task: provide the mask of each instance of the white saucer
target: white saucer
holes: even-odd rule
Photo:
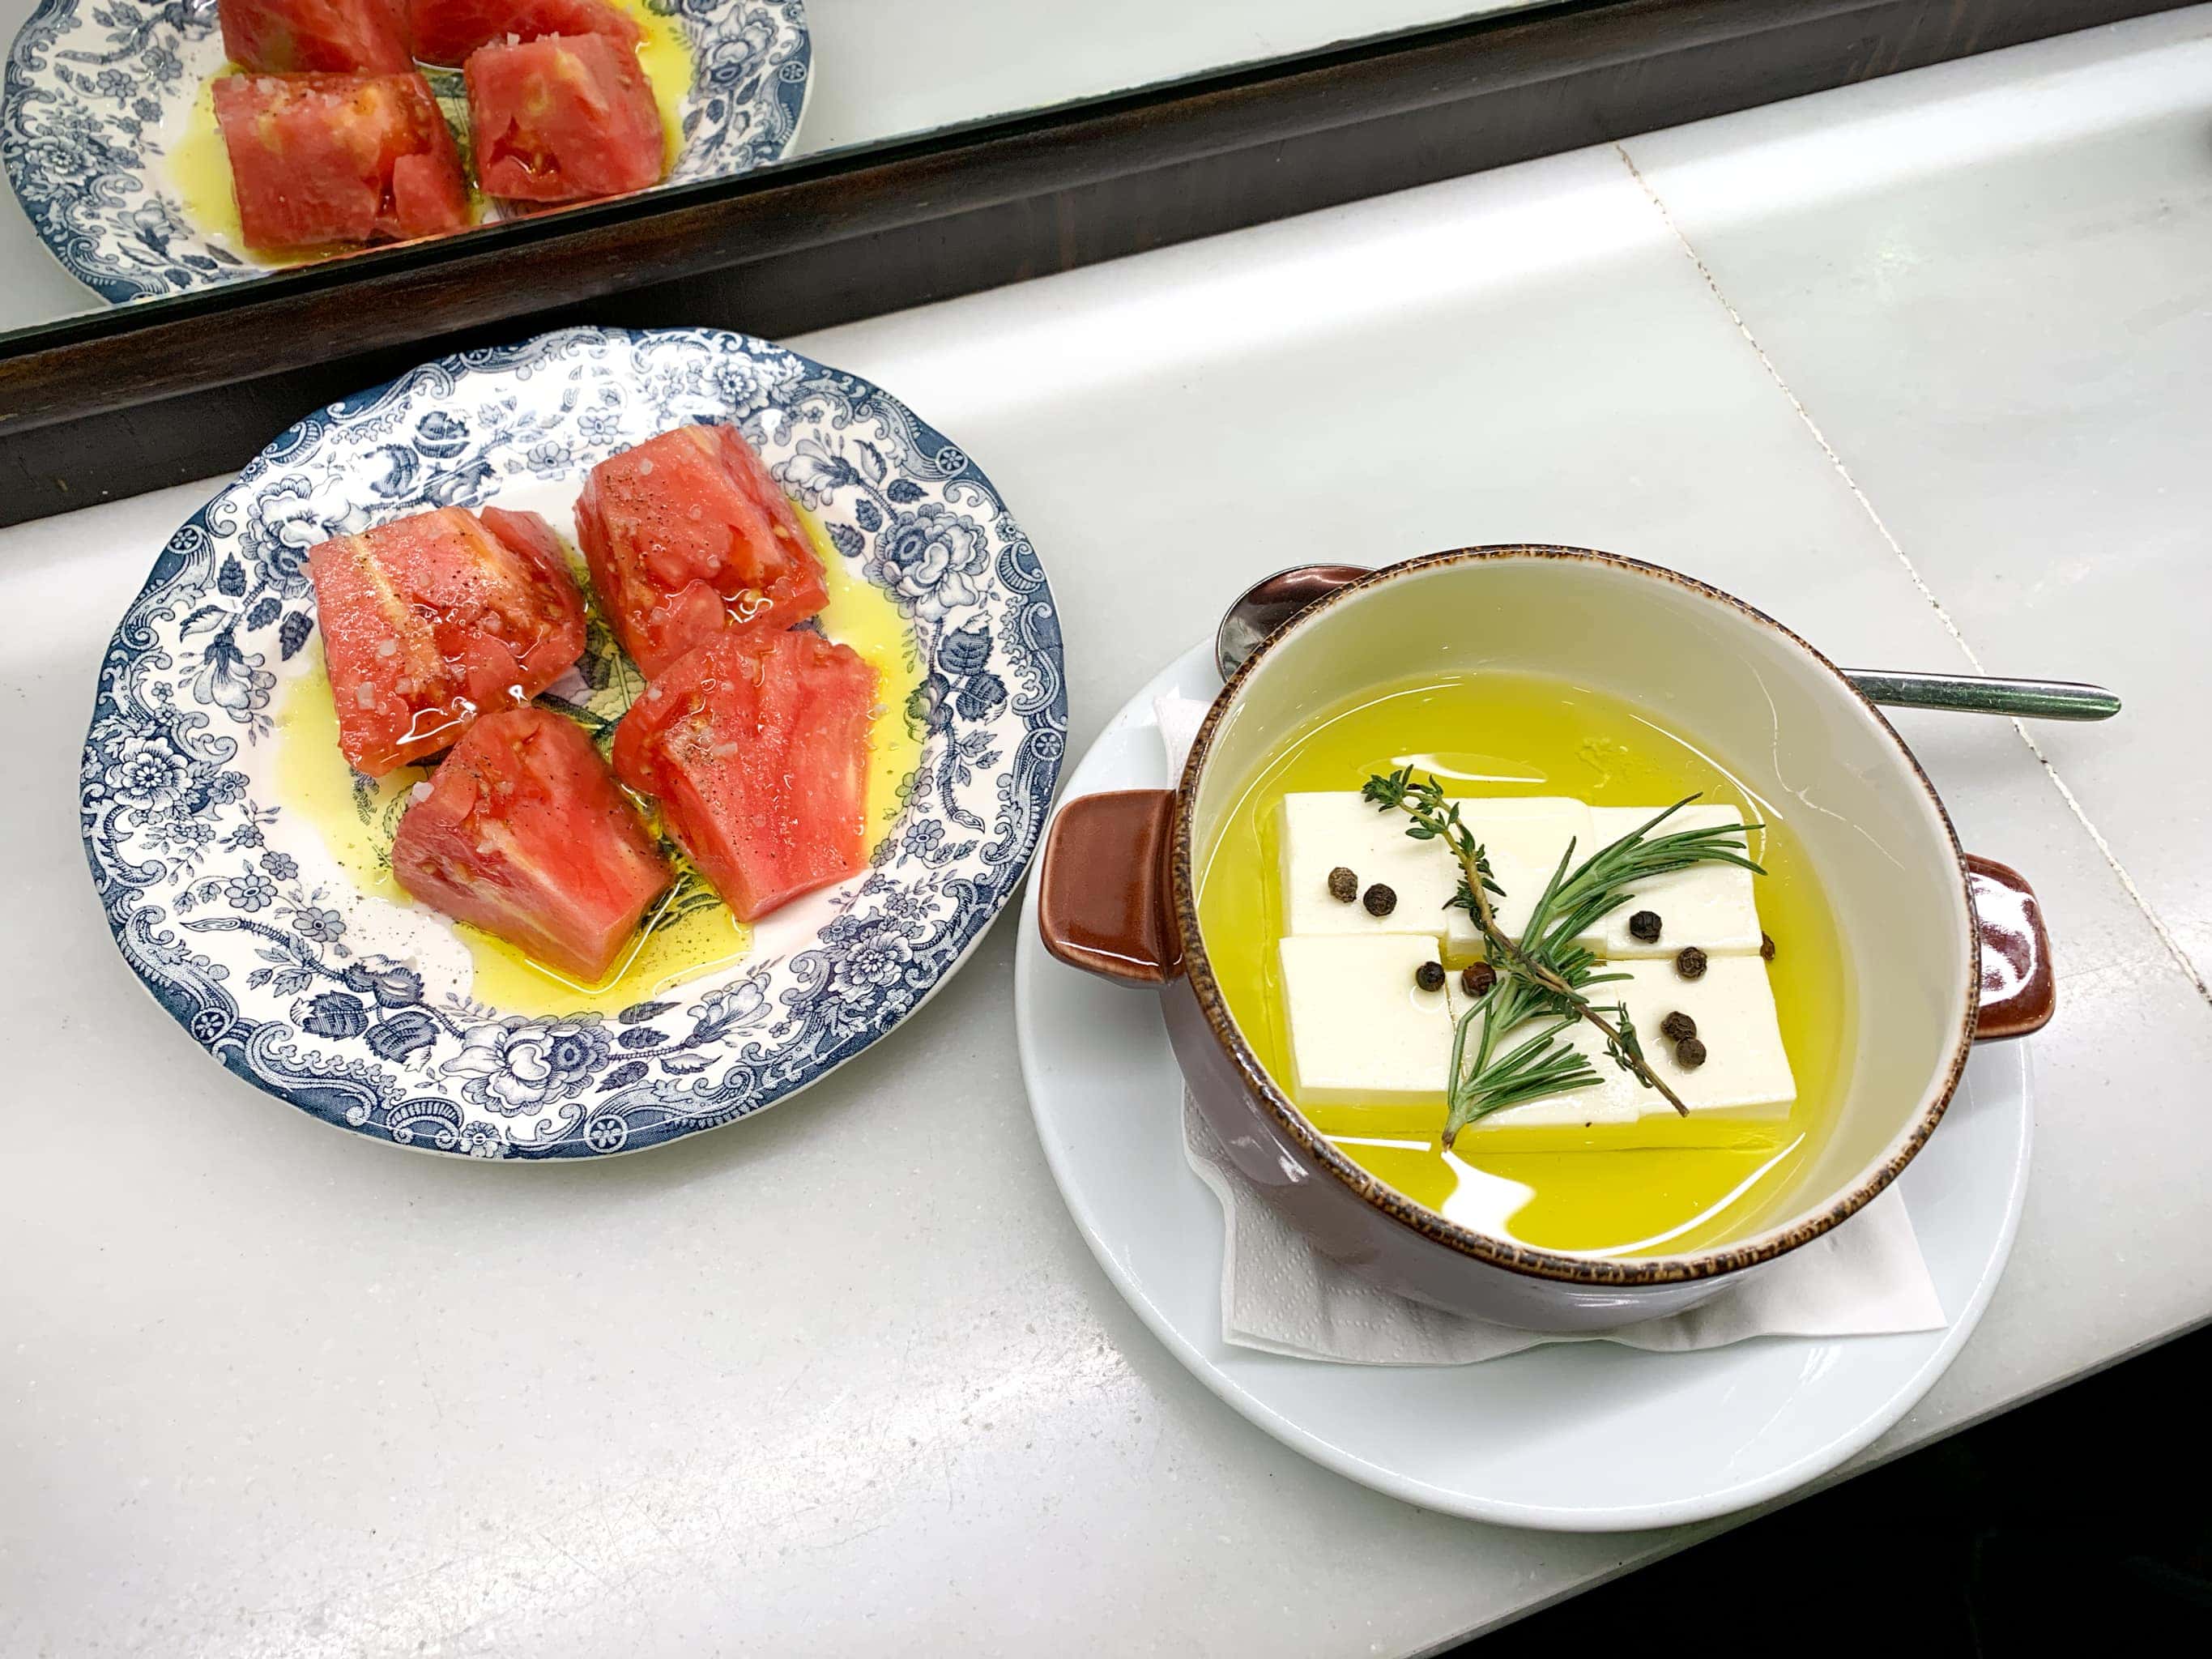
[[[1230,1346],[1221,1337],[1222,1214],[1182,1153],[1180,1082],[1155,1000],[1055,963],[1037,941],[1034,883],[1026,896],[1017,958],[1017,1030],[1024,1077],[1042,1146],[1068,1207],[1107,1274],[1153,1332],[1209,1389],[1291,1448],[1358,1481],[1418,1505],[1496,1523],[1565,1530],[1623,1530],[1692,1522],[1774,1498],[1838,1467],[1899,1419],[1942,1374],[1979,1319],[2008,1255],[2023,1201],[2030,1142],[2030,1073],[2022,1042],[1979,1048],[1940,1128],[1899,1182],[1950,1324],[1935,1333],[1833,1340],[1766,1338],[1694,1353],[1651,1354],[1604,1343],[1553,1345],[1477,1365],[1381,1369],[1297,1359]],[[1170,689],[1206,699],[1218,690],[1207,644],[1179,659],[1118,713],[1068,780],[1064,796],[1168,783],[1152,700]]]

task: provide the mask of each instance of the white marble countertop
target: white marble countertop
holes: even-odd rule
[[[106,936],[68,805],[100,650],[166,535],[209,491],[202,485],[0,532],[0,612],[14,619],[0,682],[23,764],[0,812],[11,1082],[0,1115],[9,1200],[0,1210],[0,1652],[182,1656],[1097,1653],[1408,1655],[1508,1619],[1701,1534],[1569,1537],[1507,1533],[1410,1510],[1314,1468],[1231,1413],[1151,1340],[1097,1271],[1057,1200],[1031,1130],[1013,1055],[1010,921],[909,1026],[782,1111],[646,1156],[579,1168],[495,1167],[402,1155],[326,1129],[209,1066],[137,986]],[[2212,795],[2198,725],[2212,390],[2212,8],[2200,8],[1412,192],[796,341],[900,392],[987,465],[1045,555],[1066,620],[1077,746],[1251,575],[1287,563],[1526,538],[1598,545],[1671,563],[1743,593],[1849,661],[2100,678],[2130,699],[2115,726],[2037,728],[1934,714],[1902,720],[1971,843],[2035,879],[2057,945],[2063,1012],[2037,1043],[2038,1147],[2020,1242],[1988,1317],[1948,1376],[1872,1455],[1891,1456],[2212,1316],[2212,1267],[2201,1249],[2212,1134],[2194,1082],[2212,1068]]]

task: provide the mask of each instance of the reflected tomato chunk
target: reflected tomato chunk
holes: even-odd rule
[[[486,508],[481,519],[460,508],[442,508],[323,542],[309,550],[308,561],[338,721],[340,747],[355,769],[374,777],[453,744],[479,714],[525,702],[558,678],[580,654],[585,641],[584,606],[554,532],[538,515]]]
[[[574,36],[599,35],[634,50],[643,33],[635,19],[606,0],[412,0],[407,9],[413,52],[423,62],[448,66],[460,66],[477,49],[511,36],[524,42],[548,35]]]
[[[816,614],[828,600],[821,561],[789,501],[739,433],[727,426],[690,426],[668,432],[598,464],[588,475],[576,507],[577,533],[595,585],[625,649],[649,678],[694,648],[732,629],[780,630]]]
[[[599,981],[617,964],[644,913],[671,882],[670,872],[591,741],[576,724],[542,707],[530,705],[487,714],[474,723],[434,775],[428,791],[402,817],[392,849],[393,874],[408,893],[455,919],[476,926],[582,982]]]
[[[587,33],[488,46],[470,55],[465,67],[475,161],[484,191],[501,198],[546,202],[571,200],[637,191],[659,181],[665,167],[665,141],[659,110],[635,51],[620,41]]]
[[[382,71],[412,72],[414,63],[408,40],[404,0],[218,0],[218,13],[226,56],[242,69],[255,73]]]
[[[864,869],[869,850],[865,820],[870,727],[878,692],[876,672],[851,650],[806,629],[762,635],[734,632],[691,653],[650,685],[618,727],[612,758],[617,775],[629,787],[658,799],[665,823],[737,915],[752,921],[806,893]]]
[[[380,239],[425,237],[461,228],[470,222],[469,195],[454,140],[422,76],[408,75],[250,75],[222,77],[213,84],[214,107],[228,154],[245,241],[254,251],[270,252]]]

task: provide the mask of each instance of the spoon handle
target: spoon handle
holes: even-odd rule
[[[1868,699],[1881,705],[2065,720],[2102,720],[2120,712],[2120,699],[2106,689],[2087,684],[1947,674],[1911,673],[1845,669],[1846,676]]]

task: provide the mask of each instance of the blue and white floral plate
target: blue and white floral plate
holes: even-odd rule
[[[33,228],[66,270],[112,303],[151,298],[262,275],[277,268],[187,221],[168,163],[203,82],[226,63],[215,0],[43,0],[14,40],[0,83],[0,158]],[[646,0],[651,9],[679,21],[693,58],[693,83],[681,106],[682,148],[659,188],[738,173],[782,159],[794,142],[808,90],[811,56],[803,0]],[[451,104],[459,77],[432,70],[442,100]]]
[[[440,361],[316,414],[284,434],[173,537],[107,648],[82,761],[81,808],[90,868],[119,949],[155,997],[209,1053],[238,1075],[325,1121],[406,1146],[486,1157],[568,1158],[633,1151],[751,1114],[807,1086],[881,1036],[949,979],[1020,880],[1035,848],[1062,760],[1066,717],[1059,620],[1037,556],[992,485],[958,448],[875,386],[761,341],[723,331],[574,330]],[[908,708],[922,744],[914,788],[866,874],[764,918],[747,957],[611,1015],[513,1016],[475,1000],[471,955],[435,913],[365,892],[333,856],[320,830],[283,809],[276,784],[285,683],[313,672],[315,613],[304,552],[320,539],[434,506],[500,503],[567,524],[586,470],[605,457],[673,426],[701,419],[737,422],[789,490],[812,509],[848,567],[890,595],[910,624],[925,675]]]

